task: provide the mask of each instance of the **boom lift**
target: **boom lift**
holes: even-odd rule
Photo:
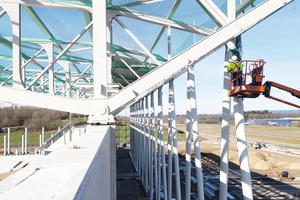
[[[264,65],[267,63],[263,60],[259,59],[254,61],[248,60],[241,61],[240,63],[243,63],[246,72],[240,72],[236,78],[233,78],[233,73],[231,73],[230,89],[228,96],[232,97],[243,98],[257,98],[261,93],[266,97],[295,107],[300,108],[300,106],[280,99],[274,97],[270,95],[271,89],[272,86],[290,93],[294,96],[300,99],[300,91],[294,89],[277,83],[270,81],[266,81],[263,85],[263,78],[265,77],[263,73]],[[235,87],[233,87],[233,82],[239,83],[238,79],[242,79],[242,84]],[[248,83],[250,78],[252,82]],[[238,62],[237,66],[240,64]]]

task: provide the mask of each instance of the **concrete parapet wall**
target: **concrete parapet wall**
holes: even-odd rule
[[[116,199],[115,194],[116,189],[115,186],[116,181],[115,172],[116,174],[115,161],[116,157],[115,153],[116,149],[115,140],[115,126],[93,126],[87,128],[86,133],[54,151],[46,156],[42,156],[24,168],[0,182],[0,199],[19,200],[19,199],[26,200],[42,200],[55,199],[59,200],[84,199]],[[22,156],[19,156],[21,161]]]

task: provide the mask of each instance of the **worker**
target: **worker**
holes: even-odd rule
[[[233,87],[234,89],[236,86],[236,79],[238,79],[238,86],[241,85],[242,85],[242,77],[243,63],[238,62],[237,58],[238,57],[234,55],[233,57],[232,55],[232,63],[228,66],[227,71],[232,73]]]

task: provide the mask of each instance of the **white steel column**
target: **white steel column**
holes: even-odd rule
[[[106,1],[94,1],[93,4],[93,33],[94,37],[93,40],[94,47],[93,45],[94,75],[94,97],[97,98],[102,97],[106,97],[107,95],[107,76],[108,72],[107,61],[107,41],[106,8]]]
[[[230,87],[229,83],[231,78],[229,73],[227,72],[227,68],[229,65],[229,61],[232,57],[232,53],[226,44],[225,60],[224,67],[223,89],[223,93],[222,114],[222,120],[221,141],[220,166],[220,191],[219,200],[227,200],[228,182],[228,173],[229,159],[228,161],[229,155],[229,150],[230,130],[230,115],[231,101],[231,97],[227,96],[230,89]]]
[[[158,172],[158,177],[157,175],[158,181],[157,180],[158,186],[157,184],[158,191],[156,188],[156,199],[160,199],[160,195],[161,179],[161,151],[165,150],[160,147],[162,147],[163,139],[163,123],[162,106],[162,87],[161,87],[159,88],[158,89],[158,125],[158,135],[157,139],[158,143],[158,160],[157,164]]]
[[[160,142],[159,147],[159,165],[158,163],[159,171],[159,187],[157,188],[160,188],[161,179],[162,179],[164,200],[165,199],[167,199],[167,193],[166,174],[165,155],[164,135],[163,113],[162,92],[162,88],[161,86],[158,90],[158,127],[159,129],[158,134]],[[160,163],[162,163],[162,168],[160,167]],[[162,178],[160,175],[162,171]],[[160,192],[159,194],[159,200],[160,198]],[[160,157],[161,155],[162,159]]]
[[[145,146],[146,138],[145,133],[146,135],[145,126],[145,117],[144,112],[145,114],[144,107],[144,97],[141,101],[141,111],[142,127],[141,125],[142,133],[142,147],[141,145],[142,149],[142,181],[144,188],[145,186],[145,181],[146,177],[145,172],[147,157],[146,156],[146,150]]]
[[[191,109],[192,121],[191,119],[194,143],[195,163],[196,167],[197,181],[198,199],[203,200],[204,200],[204,196],[203,179],[202,171],[201,156],[200,147],[199,128],[197,110],[196,91],[194,74],[194,70],[195,69],[191,68],[188,70],[190,86],[190,97]]]
[[[10,128],[8,128],[7,138],[8,136],[7,141],[7,155],[10,155],[10,150],[11,152],[10,145]]]
[[[4,7],[8,14],[12,23],[12,29],[13,41],[12,45],[13,65],[13,87],[17,89],[24,89],[24,88],[21,77],[21,27],[21,12],[20,5],[18,4],[12,4],[14,5],[9,5],[6,7]]]
[[[242,187],[243,199],[246,200],[252,200],[253,198],[250,169],[248,153],[246,135],[244,121],[244,116],[242,99],[239,99],[235,97],[233,99],[233,104],[235,121],[237,140],[237,142],[239,157],[241,175]]]
[[[4,155],[5,157],[7,153],[6,152],[6,135],[4,135]]]
[[[49,90],[49,94],[54,95],[55,95],[54,82],[54,64],[49,68],[48,73],[48,78]],[[48,56],[48,62],[49,64],[53,62],[54,58],[54,48],[53,44],[41,44],[41,45],[45,50]],[[41,84],[43,83],[41,79]],[[42,75],[43,77],[45,76],[43,75]]]
[[[22,133],[22,145],[21,152],[23,156],[24,154],[24,135]]]
[[[145,183],[146,192],[148,195],[149,187],[149,175],[150,155],[149,151],[150,145],[149,146],[150,142],[149,125],[149,111],[148,96],[147,96],[143,99],[145,99],[145,118],[146,116],[145,123],[146,141],[146,152],[145,161],[146,159],[145,174],[146,175],[145,179],[146,185]]]
[[[180,180],[179,165],[178,151],[177,138],[176,118],[175,107],[175,96],[173,80],[168,83],[170,84],[169,88],[170,92],[170,100],[169,98],[171,109],[171,117],[172,121],[171,122],[171,126],[173,141],[174,160],[175,174],[176,193],[176,198],[177,200],[181,200]]]
[[[28,137],[27,128],[25,128],[25,154],[27,154],[28,150]]]
[[[174,96],[173,89],[173,81],[175,80],[171,79],[169,83],[169,99],[168,118],[168,200],[171,200],[172,198],[172,144],[173,140],[172,131],[173,133],[172,126],[172,120],[173,122],[172,113],[172,109],[174,109],[173,104],[172,104]]]
[[[191,88],[191,84],[190,75],[188,71],[187,76],[187,101],[186,120],[186,168],[185,187],[185,198],[186,200],[190,200],[191,182],[191,124],[192,120],[191,105],[191,96],[190,92]]]
[[[152,91],[151,95],[151,99],[150,116],[150,130],[151,134],[150,139],[151,144],[150,149],[150,166],[149,164],[150,170],[150,200],[154,199],[153,198],[153,165],[153,153],[155,153],[157,152],[154,152],[155,146],[154,147],[155,143],[154,141],[155,139],[155,133],[154,116],[154,96]],[[153,126],[154,124],[154,128]]]

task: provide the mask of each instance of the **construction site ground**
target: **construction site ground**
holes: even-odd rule
[[[249,146],[248,150],[254,199],[298,199],[298,194],[300,197],[300,149],[294,149],[266,144],[266,148],[258,149]],[[203,171],[204,178],[205,178],[217,186],[219,185],[220,159],[221,144],[219,136],[204,133],[200,131],[200,136],[207,139],[205,141],[201,141],[200,145],[201,151]],[[229,187],[228,189],[236,199],[242,199],[241,182],[240,176],[238,151],[236,139],[230,139],[229,152]],[[276,166],[281,171],[288,171],[293,180],[279,179],[276,170],[271,170],[267,178],[265,178],[265,175],[269,166]],[[178,145],[179,154],[184,158],[186,145],[185,142],[179,142]],[[192,147],[192,158],[194,152]]]

